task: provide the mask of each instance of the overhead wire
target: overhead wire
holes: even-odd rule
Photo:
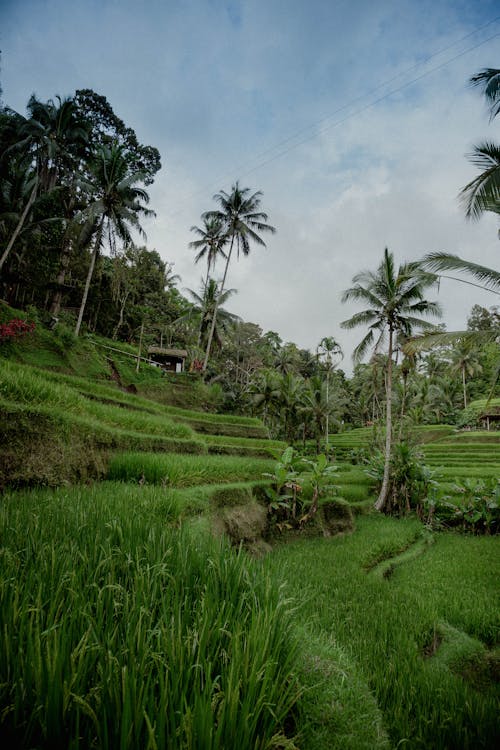
[[[213,185],[231,177],[236,173],[241,177],[251,174],[285,155],[296,148],[316,138],[329,130],[370,109],[385,100],[399,93],[435,72],[443,68],[499,36],[500,32],[496,33],[463,50],[454,56],[435,66],[397,87],[372,100],[355,110],[348,113],[345,117],[329,122],[340,113],[353,107],[356,103],[365,99],[366,95],[362,94],[338,108],[332,113],[303,128],[274,145],[263,151],[254,158],[261,159],[257,164],[244,163],[222,177],[212,180]],[[472,36],[500,21],[499,15],[449,45],[428,56],[423,60],[411,66],[373,88],[372,92],[385,88],[394,81],[420,68]],[[181,203],[214,188],[206,187],[196,190],[182,197]],[[170,218],[180,214],[183,209],[169,213]],[[303,138],[295,140],[305,133],[309,134]],[[318,127],[323,123],[329,123],[323,127]],[[278,153],[273,153],[277,149],[281,149]],[[272,155],[262,160],[268,154]]]

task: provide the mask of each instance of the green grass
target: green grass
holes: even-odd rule
[[[301,542],[276,550],[271,560],[272,566],[286,578],[288,592],[304,601],[301,615],[311,632],[335,639],[356,660],[367,679],[383,712],[392,745],[425,748],[495,748],[498,742],[497,695],[491,683],[478,692],[475,679],[465,679],[459,666],[448,661],[423,657],[436,629],[443,622],[483,644],[485,650],[491,649],[498,641],[499,612],[497,584],[500,568],[496,539],[442,534],[418,556],[405,555],[388,579],[366,572],[377,564],[410,550],[420,538],[421,526],[415,520],[399,520],[377,516],[357,517],[357,531],[352,535],[333,539]]]
[[[116,428],[185,439],[194,438],[194,432],[186,425],[175,422],[165,416],[128,410],[112,405],[102,403],[86,398],[74,389],[66,385],[53,382],[47,378],[38,370],[4,362],[0,364],[0,397],[8,401],[13,401],[31,406],[42,405],[68,413],[87,417],[108,426]]]
[[[140,395],[132,394],[119,390],[115,384],[111,382],[96,381],[77,376],[54,372],[43,373],[47,379],[69,386],[76,389],[83,394],[93,397],[99,397],[126,406],[172,417],[178,417],[182,419],[199,421],[207,424],[247,426],[262,429],[262,422],[256,418],[237,415],[218,414],[173,406],[157,402]]]
[[[281,748],[389,750],[378,708],[362,674],[350,656],[333,639],[317,638],[298,623],[293,606],[269,568],[269,560],[257,564],[210,540],[204,525],[192,526],[192,533],[174,530],[171,525],[206,510],[207,503],[227,507],[228,494],[242,497],[252,486],[243,484],[172,489],[107,482],[95,486],[7,494],[0,509],[0,625],[4,637],[0,641],[0,740],[6,747],[27,748],[173,748]]]
[[[176,531],[158,521],[171,519],[178,511],[145,491],[143,502],[135,503],[130,491],[107,486],[107,491],[74,490],[7,495],[0,510],[2,553],[0,557],[0,617],[2,637],[0,644],[0,738],[4,747],[29,748],[137,748],[266,748],[286,746],[285,730],[302,692],[297,678],[299,652],[289,605],[270,576],[220,545]]]
[[[124,453],[115,455],[109,460],[108,479],[128,482],[145,481],[149,483],[158,483],[167,486],[183,487],[211,483],[236,482],[251,480],[260,481],[264,473],[272,470],[273,461],[257,458],[229,456],[199,456],[168,454],[162,455],[143,453]]]

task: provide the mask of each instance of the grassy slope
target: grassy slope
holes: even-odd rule
[[[312,633],[319,634],[329,642],[332,637],[355,658],[375,694],[393,745],[404,743],[413,748],[494,748],[498,740],[496,692],[491,680],[485,679],[479,689],[474,677],[478,670],[488,674],[487,664],[475,665],[423,657],[437,629],[445,624],[482,642],[487,652],[498,640],[497,580],[500,572],[496,539],[440,535],[424,553],[397,566],[389,580],[368,572],[369,567],[411,546],[422,531],[417,521],[400,521],[382,517],[359,518],[357,532],[351,536],[324,541],[299,542],[275,551],[270,564],[286,578],[288,592],[302,601],[300,615]],[[467,666],[471,676],[466,680]]]
[[[4,426],[16,419],[25,434],[38,433],[35,453],[47,468],[47,443],[53,446],[54,471],[46,483],[60,485],[65,466],[75,460],[75,478],[85,479],[87,474],[76,470],[78,460],[89,459],[88,475],[105,471],[101,452],[114,453],[109,476],[132,480],[135,484],[106,482],[95,488],[58,491],[50,497],[63,508],[77,494],[85,493],[96,507],[111,508],[120,503],[113,522],[118,530],[131,510],[161,525],[203,516],[220,502],[227,503],[228,492],[244,496],[250,484],[233,484],[242,479],[257,480],[269,469],[269,462],[258,458],[261,451],[281,449],[282,444],[266,441],[259,420],[192,410],[206,408],[202,387],[180,384],[176,393],[151,367],[134,376],[133,361],[115,356],[123,384],[136,383],[139,394],[124,393],[109,379],[109,366],[88,340],[67,349],[46,340],[40,351],[25,349],[16,359],[30,363],[2,380],[0,371]],[[391,519],[368,518],[359,520],[361,533],[325,544],[307,541],[279,551],[266,565],[287,571],[289,589],[301,604],[294,624],[303,647],[294,667],[306,691],[294,719],[300,746],[309,750],[383,748],[388,746],[379,706],[387,707],[384,719],[393,740],[412,735],[416,747],[425,747],[425,721],[439,724],[440,739],[447,736],[440,723],[449,724],[446,711],[462,710],[463,695],[449,679],[448,661],[436,659],[429,672],[438,675],[427,682],[415,667],[410,645],[438,631],[443,640],[456,631],[454,644],[468,626],[475,639],[483,639],[492,619],[486,607],[479,608],[476,630],[441,612],[432,595],[428,604],[436,617],[401,623],[409,632],[401,640],[398,628],[384,630],[380,618],[394,618],[408,592],[403,589],[393,598],[382,595],[389,583],[383,579],[368,578],[362,566],[396,553],[414,540],[418,527],[409,522],[395,524]],[[482,715],[468,687],[464,745],[488,747],[491,725],[489,696]],[[340,494],[362,506],[370,495],[369,483],[362,469],[345,463],[338,476]],[[384,692],[384,679],[373,677],[384,662],[383,650],[374,645],[381,636],[386,646],[394,640],[394,691]],[[408,717],[407,702],[397,703],[405,683],[425,696],[415,718]],[[373,431],[364,429],[332,438],[347,450],[365,445]],[[422,438],[456,444],[459,440],[450,439],[450,427],[422,429]],[[246,457],[171,455],[188,452],[243,452]],[[425,586],[420,586],[418,595],[409,596],[419,612],[427,605]],[[444,674],[447,692],[440,704],[431,692]],[[392,579],[415,570],[410,554]],[[363,624],[372,601],[378,602],[367,629]],[[470,722],[482,721],[483,735],[471,733]],[[484,586],[484,570],[476,570],[478,591]],[[203,539],[208,529],[204,522],[197,527]],[[51,366],[51,372],[40,374],[36,367]],[[416,562],[416,568],[430,558],[427,553]],[[463,563],[475,567],[474,554]],[[455,584],[456,603],[460,603],[460,588]],[[437,568],[429,571],[429,581],[435,580]],[[152,455],[151,451],[168,451],[170,455]],[[369,650],[368,657],[359,646],[362,641]],[[142,479],[159,484],[137,485]],[[35,516],[24,524],[28,529]]]

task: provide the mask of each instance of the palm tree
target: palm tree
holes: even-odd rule
[[[500,293],[500,272],[490,268],[461,258],[452,254],[441,252],[434,252],[425,256],[421,262],[423,266],[431,271],[446,271],[450,270],[468,273],[478,280],[483,287],[495,293]],[[500,340],[500,332],[498,328],[493,327],[487,330],[472,330],[432,333],[411,339],[404,346],[405,351],[412,353],[441,346],[469,346],[473,344],[494,342]],[[500,373],[500,363],[490,393],[492,395]]]
[[[339,357],[339,363],[344,357],[340,344],[332,337],[324,337],[318,346],[317,350],[318,360],[321,356],[326,367],[326,407],[325,430],[325,438],[326,452],[329,448],[329,396],[330,374],[332,370],[338,363],[333,362],[333,357]]]
[[[470,82],[473,86],[479,87],[483,89],[483,93],[490,106],[490,120],[500,113],[500,69],[486,68],[471,77]]]
[[[299,423],[299,416],[301,408],[303,404],[304,390],[304,378],[289,373],[281,377],[279,388],[279,398],[280,410],[283,420],[283,426],[284,438],[289,444],[293,444],[296,430]]]
[[[49,192],[55,187],[65,169],[76,169],[75,154],[86,144],[88,137],[88,129],[78,118],[74,100],[57,97],[58,105],[52,99],[45,103],[41,102],[33,95],[28,102],[29,118],[23,118],[16,113],[12,112],[18,126],[18,139],[9,149],[12,153],[20,153],[26,158],[26,164],[32,171],[31,190],[27,198],[16,225],[0,259],[0,272],[11,250],[29,215],[38,194]]]
[[[281,373],[283,375],[292,374],[297,374],[300,364],[300,356],[297,347],[292,343],[287,343],[275,353],[273,364],[277,372]]]
[[[132,243],[131,228],[146,236],[139,223],[138,215],[151,216],[155,214],[143,205],[149,203],[149,197],[145,190],[136,187],[136,183],[143,181],[142,174],[138,172],[130,174],[128,163],[121,148],[115,145],[109,148],[101,146],[91,167],[91,180],[84,185],[94,198],[85,211],[85,219],[80,240],[83,246],[93,235],[94,241],[92,255],[74,335],[78,335],[81,326],[95,263],[106,232],[111,242],[116,234],[125,244]]]
[[[500,272],[491,268],[469,261],[463,259],[458,256],[449,253],[441,252],[433,252],[426,255],[422,260],[422,265],[429,270],[433,272],[438,272],[451,270],[468,273],[478,280],[484,287],[494,292],[500,293]]]
[[[500,214],[500,147],[492,142],[486,141],[475,147],[469,159],[482,170],[480,174],[463,188],[460,194],[460,198],[464,205],[467,218],[479,219],[483,212],[488,211]],[[487,68],[471,77],[470,82],[473,86],[481,87],[484,95],[490,106],[490,122],[500,111],[500,69]]]
[[[253,406],[256,411],[262,412],[264,422],[267,427],[269,419],[276,413],[280,400],[280,375],[273,369],[264,369],[257,372],[249,387],[249,394],[251,395]]]
[[[222,190],[214,196],[214,200],[219,204],[220,209],[207,212],[203,215],[203,220],[215,220],[220,222],[223,227],[229,243],[229,251],[227,255],[225,268],[219,294],[223,293],[225,286],[226,278],[234,247],[236,248],[238,258],[241,251],[245,256],[249,254],[251,241],[263,247],[267,246],[258,233],[265,232],[275,233],[275,228],[265,222],[269,220],[267,214],[260,210],[261,196],[261,190],[251,194],[250,188],[240,188],[237,181],[229,194]],[[216,305],[209,334],[203,368],[204,372],[206,370],[216,323],[218,305]]]
[[[210,272],[214,267],[219,256],[226,258],[223,248],[227,242],[228,238],[224,228],[224,222],[218,217],[213,216],[209,217],[205,216],[203,229],[193,225],[190,230],[198,235],[199,239],[193,241],[189,243],[189,247],[197,251],[195,259],[195,264],[205,257],[207,265],[207,272],[204,284],[205,288],[208,283]]]
[[[326,386],[327,382],[322,380],[321,376],[315,375],[306,381],[303,396],[301,411],[307,418],[312,427],[311,433],[314,435],[316,446],[316,452],[320,454],[320,445],[321,439],[325,434],[329,420],[330,412],[330,403],[329,394]],[[326,450],[328,450],[328,441],[326,444]]]
[[[200,295],[190,289],[186,290],[191,298],[194,308],[178,320],[188,319],[195,315],[199,318],[198,346],[206,345],[208,339],[208,335],[214,318],[216,305],[218,309],[218,326],[215,326],[213,332],[213,339],[220,349],[222,342],[220,332],[226,329],[232,324],[240,320],[240,318],[221,307],[236,293],[237,289],[226,289],[223,293],[218,292],[218,286],[215,279],[210,279],[203,285]]]
[[[500,272],[491,268],[469,261],[462,259],[458,256],[442,252],[433,252],[425,256],[421,262],[422,266],[432,272],[448,271],[450,270],[468,273],[478,280],[482,288],[486,288],[494,293],[500,293]],[[494,328],[486,331],[473,331],[469,330],[448,332],[436,332],[410,339],[404,346],[404,352],[412,353],[436,347],[453,345],[460,341],[467,342],[481,342],[486,343],[497,340],[500,334],[499,330]]]
[[[415,328],[427,330],[434,326],[417,316],[421,314],[439,316],[442,311],[438,303],[424,300],[424,290],[435,282],[435,276],[423,270],[420,264],[416,262],[403,264],[396,272],[393,255],[385,248],[382,261],[376,272],[365,271],[357,274],[353,277],[354,286],[346,290],[342,296],[342,302],[353,301],[368,303],[369,307],[340,324],[349,330],[360,325],[368,325],[369,330],[353,353],[353,359],[359,361],[372,346],[376,353],[387,338],[386,407],[386,433],[384,475],[379,497],[375,504],[375,508],[381,511],[386,509],[388,494],[392,438],[392,371],[395,336],[399,334],[409,337]]]
[[[477,356],[477,351],[471,345],[469,341],[456,342],[457,343],[451,354],[450,372],[455,373],[460,373],[462,379],[463,401],[465,409],[467,406],[466,376],[470,377],[482,372],[482,367],[479,362]]]
[[[465,209],[466,218],[478,220],[485,211],[500,214],[500,146],[492,142],[486,141],[475,147],[469,156],[469,160],[480,169],[481,173],[464,187],[460,194],[460,199]]]

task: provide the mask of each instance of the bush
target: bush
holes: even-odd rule
[[[440,528],[447,527],[457,528],[464,532],[476,534],[497,534],[500,530],[500,481],[495,479],[477,481],[469,480],[454,485],[453,490],[461,496],[462,502],[458,503],[452,502],[450,496],[437,497],[435,493],[423,503],[421,516],[425,522],[434,527]]]
[[[13,318],[7,322],[0,324],[0,342],[4,342],[15,341],[35,331],[35,323],[33,322],[29,323],[18,318]]]
[[[430,487],[434,484],[433,473],[430,468],[423,463],[423,454],[414,447],[403,441],[393,446],[390,464],[389,483],[387,512],[402,516],[412,510],[417,510],[429,491]],[[376,481],[377,492],[381,488],[383,480],[385,457],[383,452],[377,451],[369,463],[369,467],[366,471],[367,475]]]

